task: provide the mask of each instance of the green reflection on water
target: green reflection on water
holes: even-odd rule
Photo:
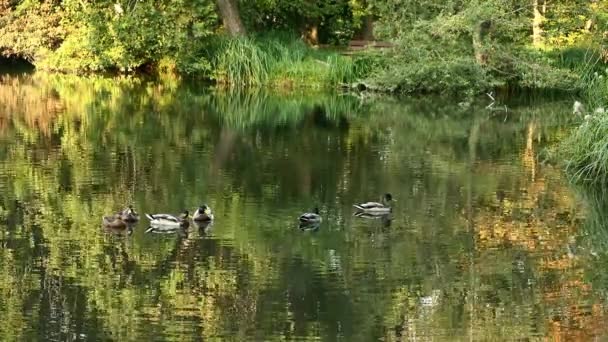
[[[320,338],[326,340],[393,340],[432,337],[439,340],[536,339],[558,336],[576,338],[600,311],[590,309],[593,299],[576,260],[565,259],[565,246],[577,234],[580,211],[558,169],[538,162],[538,150],[564,136],[567,106],[562,103],[509,104],[509,113],[484,111],[485,105],[466,107],[435,98],[361,100],[351,95],[311,94],[223,93],[180,83],[158,83],[136,80],[33,75],[0,78],[0,202],[1,208],[0,295],[1,339],[173,340],[222,339],[255,340]],[[145,234],[145,218],[131,233],[103,231],[100,218],[132,203],[141,213],[191,211],[204,202],[215,210],[216,222],[208,230],[191,229],[173,234]],[[375,199],[388,190],[397,198],[391,222],[353,218],[352,203]],[[297,230],[297,216],[318,204],[325,220],[317,232]],[[598,329],[593,334],[603,336],[605,331]]]

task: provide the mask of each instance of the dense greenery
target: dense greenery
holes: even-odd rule
[[[514,1],[493,0],[487,1],[401,1],[377,1],[376,10],[380,15],[378,30],[383,37],[397,40],[398,49],[388,67],[374,77],[378,87],[395,87],[403,92],[455,90],[469,90],[476,91],[498,87],[513,87],[572,90],[583,88],[581,70],[577,70],[589,61],[579,56],[573,61],[572,51],[583,51],[587,54],[598,53],[602,47],[593,39],[605,31],[605,24],[598,18],[606,13],[606,4],[591,4],[585,1],[554,1],[543,10],[547,2],[526,0]],[[535,24],[540,19],[542,32],[535,32]],[[571,20],[571,16],[576,16],[577,20]]]
[[[605,1],[482,0],[441,1],[437,0],[414,1],[410,0],[377,1],[373,0],[297,1],[178,0],[144,1],[19,0],[0,2],[0,53],[5,56],[28,59],[40,69],[68,72],[169,72],[208,79],[233,86],[253,85],[328,86],[357,83],[376,90],[403,92],[477,92],[498,87],[515,87],[572,90],[584,90],[590,56],[601,57],[604,50],[602,38],[606,30],[607,6]],[[322,48],[316,51],[304,43],[342,45],[354,38],[374,37],[394,42],[394,48],[384,52],[342,56],[333,49]]]

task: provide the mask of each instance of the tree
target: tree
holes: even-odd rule
[[[233,36],[243,36],[247,33],[241,19],[239,9],[236,0],[217,0],[217,5],[224,25],[229,34]]]
[[[545,18],[544,16],[547,7],[546,0],[533,0],[533,18],[532,22],[533,42],[533,46],[537,46],[542,45],[543,39],[542,35],[543,31],[541,26]],[[542,1],[542,5],[538,3]]]

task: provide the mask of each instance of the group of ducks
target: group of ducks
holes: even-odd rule
[[[171,229],[180,228],[185,228],[189,226],[189,213],[187,210],[178,215],[164,214],[144,214],[150,221],[151,228],[167,228]],[[104,216],[102,222],[103,226],[107,228],[119,229],[123,229],[138,222],[140,218],[138,213],[134,210],[132,206],[128,206],[127,208],[111,216]],[[195,223],[210,223],[214,218],[211,208],[205,204],[195,210],[192,219]]]
[[[391,203],[393,200],[391,193],[387,193],[382,197],[381,202],[369,202],[353,205],[356,210],[355,216],[367,218],[380,218],[388,216],[392,212]],[[144,214],[150,220],[150,229],[168,229],[185,228],[189,226],[189,213],[187,210],[178,215],[164,214]],[[132,206],[128,206],[127,208],[110,216],[104,216],[102,222],[103,226],[107,228],[118,229],[128,228],[140,220],[139,214],[134,210]],[[299,216],[300,229],[318,229],[322,219],[317,206],[312,213],[305,213]],[[192,221],[198,225],[212,223],[214,216],[210,207],[205,204],[196,209],[192,217]]]
[[[355,207],[356,211],[354,215],[358,217],[369,218],[387,218],[392,211],[391,203],[393,200],[391,193],[387,193],[382,196],[381,202],[368,202],[352,205]],[[304,213],[299,217],[300,229],[318,229],[320,222],[321,224],[322,219],[317,206],[312,213]]]

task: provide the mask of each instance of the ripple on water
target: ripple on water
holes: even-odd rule
[[[0,327],[0,340],[75,339],[106,340],[304,340],[531,340],[544,339],[585,340],[605,336],[601,254],[589,264],[564,248],[586,237],[582,230],[600,219],[587,221],[558,169],[538,162],[538,153],[561,132],[554,122],[559,107],[543,104],[519,107],[503,121],[472,105],[465,115],[457,106],[432,97],[360,102],[351,96],[208,93],[181,84],[159,97],[154,84],[127,81],[36,76],[0,84],[0,105],[7,105],[14,114],[6,117],[0,134],[0,312],[5,328]],[[100,218],[132,203],[140,213],[192,211],[202,202],[210,204],[217,218],[210,229],[192,226],[166,234],[145,233],[149,222],[143,217],[130,234],[101,229]],[[387,191],[396,198],[391,222],[353,217],[352,204],[376,199]],[[324,220],[317,230],[298,230],[298,215],[319,205]],[[47,113],[44,109],[50,103],[61,110]],[[588,238],[594,243],[603,239],[599,234]]]

